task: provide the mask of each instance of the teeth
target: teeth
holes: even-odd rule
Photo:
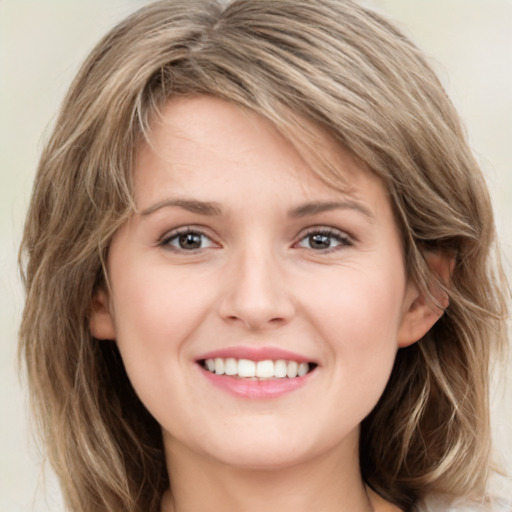
[[[295,361],[275,360],[265,360],[256,362],[248,359],[222,358],[216,358],[214,359],[206,359],[204,365],[207,370],[218,375],[236,376],[246,378],[270,379],[275,378],[279,379],[284,378],[292,378],[301,377],[307,374],[311,366],[307,363],[299,363]]]
[[[279,378],[283,378],[286,377],[287,373],[287,362],[283,360],[277,360],[274,364],[274,373],[275,377]]]
[[[306,363],[300,363],[298,367],[297,374],[300,378],[301,377],[307,374],[309,370],[309,365]]]
[[[225,362],[225,374],[230,376],[235,375],[236,375],[238,371],[237,362],[234,358],[227,358]]]
[[[219,375],[223,375],[225,372],[225,367],[224,360],[221,358],[217,358],[214,360],[215,368],[215,373]]]
[[[297,377],[298,362],[291,361],[288,363],[287,370],[287,377],[289,378],[293,378]]]
[[[260,378],[270,378],[274,377],[274,362],[270,360],[263,360],[265,361],[261,361],[257,362],[256,369],[256,376]]]
[[[255,377],[256,373],[256,363],[253,361],[245,359],[240,359],[238,362],[238,376],[243,377]]]

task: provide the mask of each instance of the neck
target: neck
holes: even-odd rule
[[[282,468],[262,469],[234,467],[192,452],[179,443],[170,441],[166,445],[168,468],[171,484],[171,491],[167,492],[162,505],[162,512],[189,512],[206,509],[210,512],[259,512],[263,510],[270,512],[289,510],[296,512],[309,512],[313,510],[321,510],[325,512],[373,512],[373,507],[369,495],[360,475],[357,448],[357,443],[350,443],[351,447],[348,451],[343,446],[310,460]]]

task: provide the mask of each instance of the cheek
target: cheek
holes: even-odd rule
[[[345,339],[344,334],[349,336],[349,343],[363,346],[379,344],[379,342],[396,336],[402,312],[405,281],[402,276],[393,276],[391,272],[380,271],[376,268],[369,271],[365,268],[345,268],[338,271],[334,271],[330,277],[315,280],[310,283],[308,294],[303,295],[310,305],[308,309],[317,320],[317,324],[320,329],[328,327],[334,335],[339,334],[341,339]]]
[[[154,266],[151,272],[145,269],[139,273],[134,265],[130,272],[117,281],[112,276],[112,282],[115,293],[113,304],[117,343],[127,371],[135,388],[149,397],[154,390],[144,391],[146,386],[163,378],[168,378],[169,373],[178,373],[179,365],[188,363],[187,354],[187,342],[211,309],[211,298],[207,292],[212,287],[206,286],[196,288],[193,281],[185,276],[173,275]]]
[[[205,284],[204,279],[195,279],[186,272],[172,271],[165,264],[158,266],[149,264],[139,271],[136,265],[130,265],[130,272],[123,275],[116,282],[113,277],[113,287],[116,292],[114,299],[114,316],[119,337],[127,331],[134,331],[140,333],[153,333],[152,338],[144,340],[147,344],[160,338],[166,338],[168,342],[182,335],[204,315],[207,310],[207,306],[212,300],[208,291],[212,288],[209,284]]]
[[[205,294],[193,293],[188,283],[166,278],[161,275],[153,277],[146,272],[139,276],[134,271],[128,279],[124,279],[116,289],[115,308],[115,320],[117,336],[117,344],[129,379],[137,395],[148,410],[159,423],[173,425],[168,416],[168,407],[186,409],[188,403],[182,398],[188,396],[188,383],[183,379],[184,369],[190,366],[189,340],[209,309],[207,305],[209,299]]]
[[[397,351],[397,335],[401,317],[405,279],[384,267],[379,270],[376,265],[373,272],[359,267],[346,268],[332,276],[328,281],[324,279],[311,283],[315,288],[315,293],[309,293],[309,308],[311,321],[326,347],[328,360],[332,361],[336,389],[356,388],[362,391],[354,394],[355,400],[361,400],[362,408],[371,409],[384,389],[391,371]]]

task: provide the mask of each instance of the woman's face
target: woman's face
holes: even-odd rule
[[[347,153],[333,147],[331,157],[349,185],[345,193],[331,189],[318,179],[293,148],[267,120],[217,98],[200,97],[171,100],[154,129],[152,144],[140,147],[134,176],[137,213],[115,234],[108,257],[111,294],[98,293],[91,323],[92,332],[97,338],[115,339],[131,381],[142,402],[161,425],[168,454],[184,452],[242,467],[266,468],[303,462],[327,452],[357,454],[358,425],[376,404],[387,382],[398,347],[415,341],[411,325],[418,294],[406,278],[400,236],[385,189],[377,177],[357,165]]]

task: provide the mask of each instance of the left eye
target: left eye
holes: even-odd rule
[[[318,231],[309,233],[304,237],[300,241],[297,245],[300,247],[311,249],[318,251],[333,249],[339,247],[352,245],[352,243],[348,236],[341,233],[330,231]]]
[[[215,245],[209,237],[202,233],[197,231],[186,231],[184,232],[179,232],[166,237],[161,243],[162,246],[173,250],[186,251],[192,251],[211,247]]]

